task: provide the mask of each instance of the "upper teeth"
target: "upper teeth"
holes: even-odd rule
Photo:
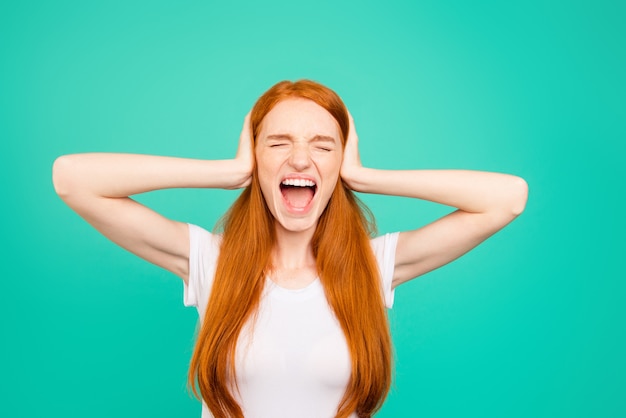
[[[311,181],[312,180],[300,179],[287,179],[282,181],[283,186],[284,185],[300,187],[310,187],[315,186],[315,182]]]

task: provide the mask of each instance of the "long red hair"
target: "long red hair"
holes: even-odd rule
[[[388,323],[384,306],[380,276],[375,258],[370,246],[371,225],[355,195],[339,179],[329,202],[318,223],[312,242],[319,278],[324,288],[326,297],[345,335],[351,357],[351,376],[344,396],[338,407],[336,417],[345,418],[355,411],[359,417],[369,417],[380,408],[389,390],[391,379],[391,346]],[[267,272],[271,265],[270,255],[275,241],[274,219],[266,204],[255,171],[250,183],[223,218],[223,237],[210,298],[191,361],[188,380],[196,397],[199,389],[202,398],[216,418],[243,417],[242,411],[230,390],[236,385],[235,355],[238,338],[243,327],[258,309]],[[343,145],[348,135],[349,123],[347,109],[337,94],[325,86],[309,80],[301,80],[296,82],[284,81],[275,85],[260,97],[251,111],[251,126],[253,141],[257,139],[264,116],[279,102],[289,98],[305,98],[313,101],[327,110],[336,120],[340,128]]]

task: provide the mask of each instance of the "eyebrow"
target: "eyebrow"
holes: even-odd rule
[[[310,141],[317,142],[327,142],[336,143],[336,139],[331,136],[323,135],[316,135],[310,139]],[[266,136],[266,139],[275,140],[293,140],[293,137],[289,134],[274,134]]]

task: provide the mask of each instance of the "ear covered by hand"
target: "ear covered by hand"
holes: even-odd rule
[[[356,178],[357,178],[359,170],[362,169],[362,164],[360,158],[358,146],[358,136],[356,132],[354,121],[352,115],[348,112],[349,122],[349,131],[344,150],[344,154],[340,174],[343,180],[351,189],[355,189],[354,184]]]
[[[255,159],[253,145],[253,141],[250,121],[251,111],[245,117],[241,133],[240,135],[238,149],[234,160],[233,160],[237,167],[237,172],[241,173],[241,177],[233,188],[241,188],[250,185],[252,172],[254,168]]]

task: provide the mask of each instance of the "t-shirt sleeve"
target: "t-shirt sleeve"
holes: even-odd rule
[[[215,235],[200,227],[192,224],[188,224],[189,230],[189,274],[188,281],[184,286],[183,302],[185,306],[196,307],[202,317],[205,310],[213,280],[219,251],[221,236]]]
[[[395,266],[395,256],[398,237],[400,233],[397,232],[393,233],[389,233],[378,237],[371,240],[372,249],[376,258],[381,276],[385,305],[388,309],[393,306],[395,290],[392,287],[392,283]]]

